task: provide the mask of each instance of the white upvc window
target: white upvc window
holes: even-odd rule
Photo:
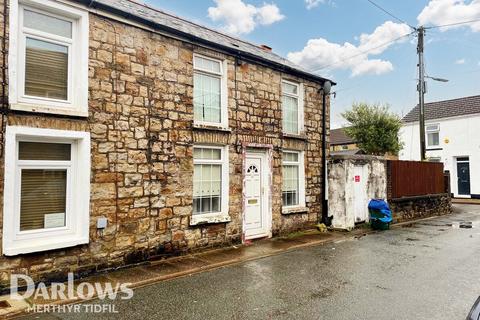
[[[9,99],[12,109],[27,111],[52,113],[79,116],[88,116],[88,12],[56,1],[46,0],[12,0],[10,14],[10,39],[9,62]]]
[[[427,126],[426,124],[427,147],[436,147],[440,145],[440,137],[439,139],[440,128],[439,124],[428,124]]]
[[[304,156],[304,152],[292,151],[283,151],[282,171],[283,173],[282,196],[283,207],[305,207],[305,179]]]
[[[14,126],[7,126],[6,133],[3,226],[3,255],[14,255],[63,248],[88,243],[89,239],[90,162],[90,136],[89,132],[70,131]]]
[[[226,67],[226,62],[195,54],[193,58],[194,74],[194,123],[198,125],[204,125],[224,128],[228,128],[228,109]]]
[[[282,102],[283,124],[283,132],[289,134],[293,134],[297,135],[302,133],[304,129],[304,111],[303,84],[296,83],[285,80],[282,80]]]
[[[228,151],[228,147],[218,146],[195,146],[194,149],[193,204],[193,212],[191,224],[194,224],[199,221],[205,221],[206,217],[208,222],[221,222],[227,220],[229,221],[228,210],[229,186]]]

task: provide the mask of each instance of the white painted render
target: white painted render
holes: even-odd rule
[[[332,225],[334,228],[351,230],[355,227],[355,223],[366,222],[369,220],[368,205],[371,199],[386,199],[387,195],[387,181],[386,164],[384,159],[379,157],[359,155],[339,155],[332,156],[328,164],[328,173],[329,215],[333,216]]]
[[[430,124],[439,124],[440,128],[439,133],[440,146],[433,148],[427,148],[427,158],[434,157],[440,157],[444,165],[445,170],[449,170],[451,175],[451,192],[458,198],[457,169],[457,164],[456,159],[459,157],[469,157],[470,167],[470,187],[472,195],[480,195],[480,114],[474,114],[471,115],[426,121],[426,126]],[[399,154],[400,160],[420,160],[419,127],[418,122],[405,123],[399,134],[401,140],[405,144],[403,149]]]

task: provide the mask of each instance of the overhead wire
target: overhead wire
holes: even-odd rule
[[[455,26],[460,25],[469,24],[477,22],[480,22],[480,18],[478,19],[476,19],[467,21],[452,23],[440,25],[433,26],[427,27],[424,28],[426,29],[430,29],[439,28]],[[366,0],[368,1],[370,0]]]
[[[358,49],[359,53],[348,57],[343,59],[321,67],[313,71],[313,72],[317,72],[322,70],[336,65],[352,59],[359,56],[364,55],[372,51],[388,45],[398,41],[415,33],[415,31],[409,33],[396,38],[387,42],[386,42],[374,47],[367,50],[362,51]]]
[[[374,6],[382,11],[391,17],[402,23],[407,25],[414,30],[416,30],[416,28],[411,25],[404,20],[395,15],[378,4],[371,0],[366,0]]]

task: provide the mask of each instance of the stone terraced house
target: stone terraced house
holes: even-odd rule
[[[322,92],[328,87],[328,80],[306,71],[276,55],[266,46],[257,46],[228,36],[132,1],[122,0],[0,0],[0,31],[2,74],[1,143],[0,147],[2,192],[0,282],[6,283],[11,273],[29,274],[37,280],[63,278],[68,271],[80,276],[145,260],[285,233],[310,227],[322,219],[323,160],[329,121],[329,97]]]

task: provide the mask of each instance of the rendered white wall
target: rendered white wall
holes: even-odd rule
[[[470,175],[471,195],[480,195],[480,115],[471,115],[459,117],[427,121],[426,124],[440,124],[440,130],[439,137],[441,150],[427,151],[427,157],[441,157],[445,170],[449,170],[451,175],[451,190],[454,196],[458,196],[456,158],[468,156],[470,161]],[[399,156],[400,160],[420,160],[419,131],[419,123],[406,123],[401,130],[399,135],[404,144],[404,149],[400,151]]]
[[[328,183],[329,205],[329,215],[333,216],[332,225],[334,228],[351,230],[355,227],[355,182],[355,166],[363,166],[363,171],[361,178],[366,180],[366,187],[364,191],[365,207],[368,207],[368,202],[372,199],[386,199],[387,178],[385,161],[378,157],[370,156],[355,155],[351,156],[332,156],[328,164]]]

